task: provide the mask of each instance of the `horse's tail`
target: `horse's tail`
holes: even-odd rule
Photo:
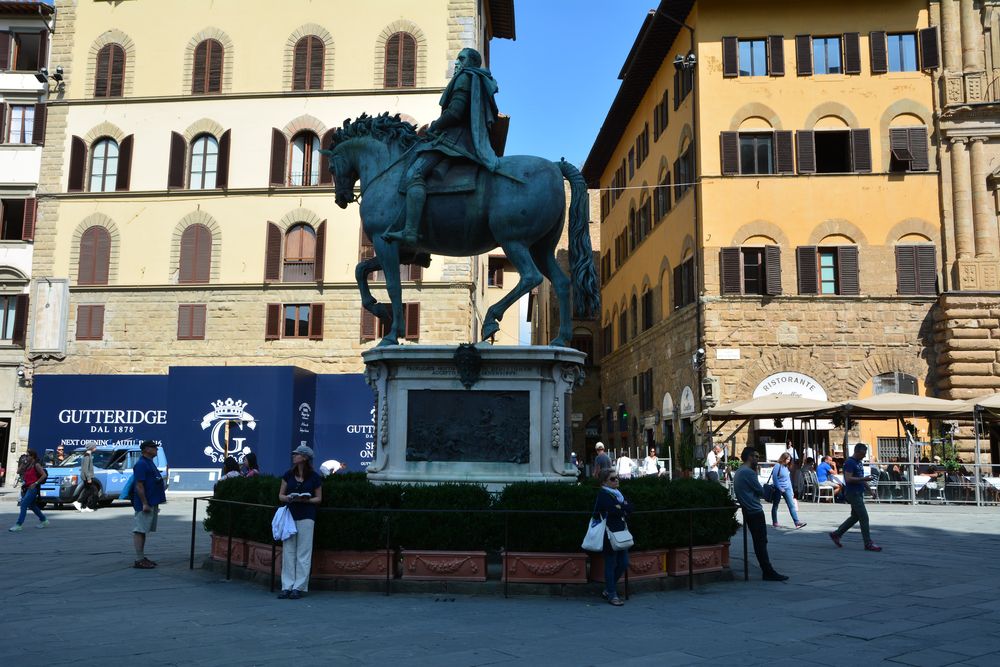
[[[586,182],[579,170],[563,159],[557,163],[563,176],[570,184],[571,196],[569,211],[569,252],[574,308],[574,315],[581,318],[594,316],[600,309],[600,286],[594,262],[589,230],[589,198]]]

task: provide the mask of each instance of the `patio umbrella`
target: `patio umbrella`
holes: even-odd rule
[[[853,415],[871,415],[878,414],[893,415],[938,416],[959,413],[970,413],[972,409],[966,402],[957,400],[949,400],[915,395],[895,393],[885,393],[863,399],[857,399],[848,401],[842,404],[842,409],[849,411]]]
[[[766,396],[725,404],[719,405],[709,410],[709,415],[715,418],[750,418],[805,416],[811,416],[817,413],[836,409],[839,404],[783,394],[771,394]]]

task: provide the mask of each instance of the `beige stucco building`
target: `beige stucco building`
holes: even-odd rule
[[[357,207],[336,208],[328,167],[318,149],[345,119],[388,111],[420,125],[434,120],[458,50],[471,45],[488,56],[491,37],[513,37],[513,3],[508,0],[439,0],[417,3],[395,0],[361,3],[293,1],[267,3],[136,0],[113,2],[58,1],[59,29],[52,41],[52,63],[62,66],[66,84],[48,104],[48,136],[42,155],[28,362],[36,374],[161,374],[178,365],[293,365],[318,373],[358,373],[364,368],[359,354],[375,343],[380,331],[373,318],[363,314],[354,277],[355,264],[371,249],[361,230]],[[475,341],[489,301],[484,287],[488,258],[433,258],[429,268],[403,270],[408,340],[431,344]],[[375,282],[376,297],[387,299]]]
[[[937,384],[932,316],[948,270],[949,240],[940,223],[933,83],[940,69],[939,36],[926,0],[844,1],[835,6],[791,1],[665,0],[648,17],[621,72],[622,85],[583,168],[590,186],[602,189],[602,320],[604,347],[601,369],[606,428],[618,444],[678,443],[680,432],[708,429],[701,417],[709,390],[723,403],[781,391],[837,401],[887,391],[932,393]],[[803,448],[805,437],[787,420],[782,424],[758,422],[735,438],[735,445],[790,439]],[[894,429],[865,425],[850,436],[876,446],[884,460],[902,454]],[[812,446],[835,446],[843,436],[827,427],[806,437]]]

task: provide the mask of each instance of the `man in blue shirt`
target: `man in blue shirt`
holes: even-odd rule
[[[866,550],[878,552],[883,549],[871,540],[869,528],[869,519],[864,500],[864,496],[868,489],[867,485],[872,477],[864,475],[862,462],[867,452],[867,446],[859,443],[855,445],[853,455],[845,461],[844,470],[846,489],[846,498],[851,506],[851,516],[841,524],[836,531],[829,533],[830,538],[838,547],[842,547],[841,538],[855,523],[860,523],[862,535]]]
[[[817,481],[822,486],[829,486],[834,488],[834,496],[838,495],[841,491],[842,487],[838,482],[835,476],[835,467],[831,456],[825,456],[820,464],[817,468]]]
[[[744,523],[752,536],[754,551],[765,581],[787,581],[787,576],[779,574],[772,566],[768,556],[765,516],[760,500],[763,495],[763,489],[757,476],[758,454],[753,447],[746,447],[741,454],[743,464],[736,472],[733,479],[735,495],[741,507]]]
[[[157,454],[158,444],[150,440],[141,442],[141,457],[133,468],[134,483],[132,501],[135,512],[133,526],[133,539],[136,556],[134,567],[138,569],[151,569],[156,567],[156,563],[148,559],[143,552],[147,534],[156,530],[159,505],[166,501],[164,480],[154,461]]]

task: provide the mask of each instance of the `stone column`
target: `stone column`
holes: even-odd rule
[[[962,68],[961,20],[959,10],[959,0],[941,0],[942,44],[945,70],[951,72],[959,72]]]
[[[988,161],[985,150],[986,137],[972,137],[971,142],[971,179],[974,222],[975,254],[976,258],[995,258],[997,254],[998,237],[997,228],[997,222],[992,201],[987,186],[987,179],[989,175]]]
[[[954,229],[957,258],[961,259],[972,258],[975,250],[973,231],[973,213],[970,177],[970,161],[966,146],[967,139],[963,137],[951,138],[951,161]]]
[[[982,29],[980,13],[974,8],[974,0],[960,0],[961,18],[961,31],[964,72],[978,72],[984,70],[983,54],[980,49],[980,44]]]

